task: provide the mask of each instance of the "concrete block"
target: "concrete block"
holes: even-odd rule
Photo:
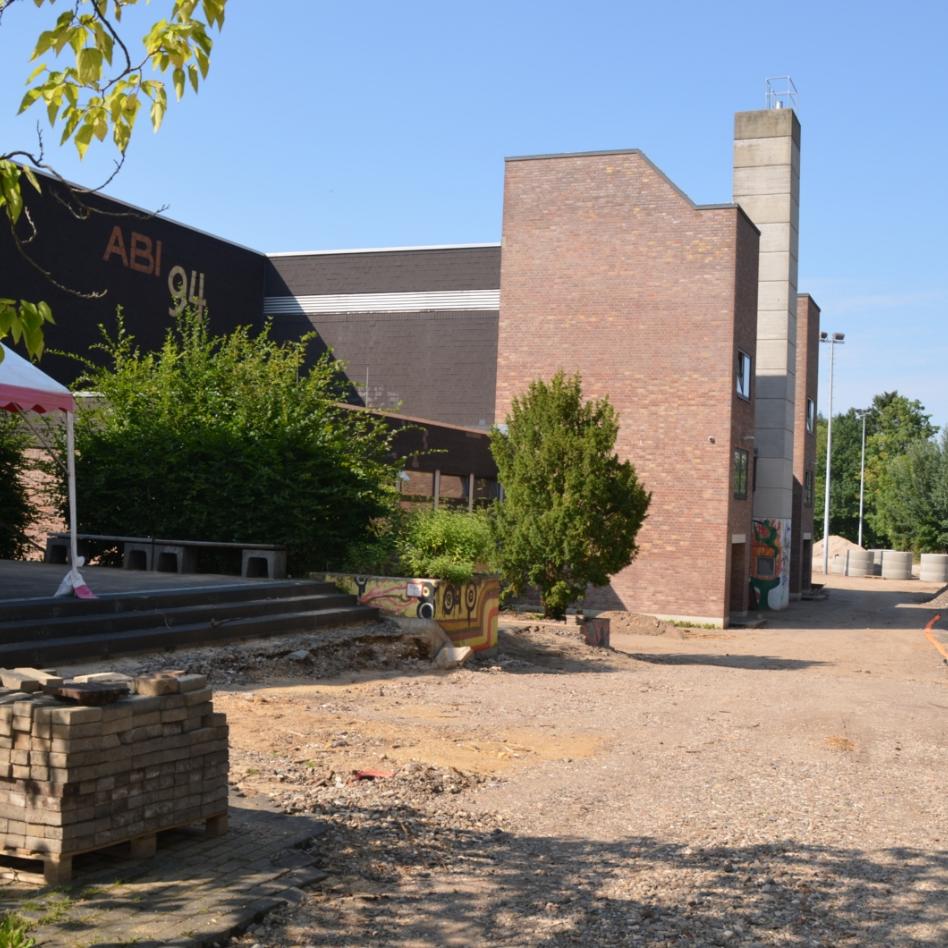
[[[765,486],[759,486],[755,492],[753,512],[754,518],[767,518],[790,519],[792,515],[792,490]]]
[[[151,568],[155,571],[178,573],[192,573],[196,571],[196,552],[194,548],[176,544],[155,544]]]
[[[782,372],[787,375],[788,366],[793,364],[788,360],[788,348],[784,340],[758,339],[757,346],[757,374]]]
[[[186,693],[207,689],[207,679],[205,675],[191,674],[186,675],[176,676],[179,686],[179,692]]]
[[[440,649],[433,662],[434,666],[441,669],[453,669],[461,666],[468,660],[473,652],[470,647],[464,646],[445,645]]]
[[[788,251],[798,257],[799,245],[798,229],[789,222],[783,223],[761,223],[757,225],[760,231],[759,251],[762,253]]]
[[[0,669],[0,682],[2,682],[4,688],[26,693],[39,692],[42,688],[42,683],[29,674],[25,674],[22,670],[10,669]]]
[[[735,113],[734,140],[777,138],[788,138],[798,144],[800,140],[800,123],[792,109],[762,109]]]
[[[153,545],[150,541],[141,543],[127,542],[123,544],[123,569],[150,571],[153,567]]]
[[[758,452],[758,481],[761,482],[760,467],[760,461],[774,459],[791,459],[793,450],[793,432],[783,428],[764,428],[759,425],[756,431],[756,439],[755,446]]]
[[[788,280],[795,287],[797,283],[797,258],[787,250],[759,254],[759,280],[763,282],[767,281]]]
[[[782,313],[785,324],[790,320],[790,287],[785,278],[779,280],[765,281],[761,280],[758,287],[758,312],[775,311]],[[793,297],[795,307],[795,293]]]
[[[242,551],[241,575],[245,577],[277,579],[286,577],[286,550],[265,550],[248,548]]]
[[[76,707],[63,707],[44,709],[40,714],[48,714],[51,724],[77,725],[103,721],[103,709],[99,707],[90,707],[78,706]]]
[[[798,152],[791,137],[787,136],[778,137],[750,138],[739,139],[734,142],[733,161],[733,167],[738,168],[793,164],[794,156],[794,151]]]
[[[41,689],[26,689],[31,691],[36,690],[41,690],[47,687],[57,687],[63,684],[63,679],[57,675],[51,674],[43,670],[29,667],[19,667],[14,669],[12,673],[26,676],[39,683]]]
[[[740,204],[746,195],[794,194],[792,165],[788,162],[783,164],[737,167],[733,171],[733,192],[735,201]]]
[[[131,676],[118,672],[100,672],[76,676],[72,680],[78,683],[126,684],[130,686],[134,680]]]
[[[139,677],[134,680],[134,687],[136,694],[144,696],[160,696],[180,693],[180,686],[177,677],[170,676],[159,676]]]
[[[129,707],[132,713],[136,718],[142,714],[155,711],[160,711],[161,707],[161,698],[154,696],[147,696],[134,694],[122,699],[111,706],[116,708],[125,707]]]

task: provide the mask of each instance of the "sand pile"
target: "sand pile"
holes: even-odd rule
[[[861,550],[859,545],[839,535],[829,535],[829,550],[830,572],[844,572],[847,554],[850,549]],[[822,571],[824,540],[820,540],[813,545],[813,571]]]

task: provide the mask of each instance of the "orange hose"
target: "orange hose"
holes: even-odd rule
[[[936,638],[933,633],[934,626],[941,618],[940,612],[930,620],[925,627],[925,634],[930,643],[939,651],[945,661],[948,662],[948,650]]]

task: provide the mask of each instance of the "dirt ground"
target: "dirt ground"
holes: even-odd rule
[[[239,648],[212,664],[197,655],[174,656],[174,662],[210,670],[219,687],[214,703],[228,714],[232,737],[232,779],[236,794],[264,795],[285,812],[318,812],[328,823],[327,833],[312,843],[330,877],[299,904],[265,919],[235,941],[242,946],[335,945],[943,945],[948,943],[948,668],[921,630],[933,614],[934,585],[831,577],[825,601],[795,603],[759,629],[695,630],[627,623],[612,635],[613,651],[587,649],[573,626],[518,623],[503,633],[499,654],[451,672],[435,672],[416,648],[385,630],[359,644],[338,643],[344,659],[299,648],[249,660]]]

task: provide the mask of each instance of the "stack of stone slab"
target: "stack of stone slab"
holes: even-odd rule
[[[133,679],[112,673],[81,676],[65,683],[127,684],[131,693],[103,706],[79,706],[54,697],[50,692],[64,684],[52,671],[35,669],[0,669],[0,826],[0,855],[42,860],[46,881],[53,884],[69,881],[74,855],[128,841],[134,858],[153,854],[156,832],[203,821],[212,836],[226,831],[228,760],[228,731],[225,714],[213,712],[212,692],[203,676],[175,672]]]

